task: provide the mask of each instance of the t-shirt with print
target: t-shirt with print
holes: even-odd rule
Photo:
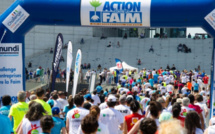
[[[65,122],[61,119],[58,117],[52,117],[52,118],[54,122],[54,126],[51,130],[51,134],[60,134],[61,130],[61,129],[65,127]]]
[[[166,87],[162,86],[160,88],[161,94],[166,93]]]
[[[7,116],[8,116],[10,111],[11,105],[6,105],[8,106],[2,106],[0,109],[0,114]]]
[[[96,134],[110,134],[107,126],[100,122],[99,123],[99,124]],[[83,134],[81,127],[81,124],[78,129],[78,133],[76,134]]]
[[[40,126],[40,120],[34,121],[30,121],[26,118],[23,118],[22,123],[22,128],[23,134],[39,134],[43,131],[42,130]]]
[[[100,122],[108,126],[109,133],[112,134],[118,134],[118,126],[123,123],[123,116],[120,112],[113,108],[107,108],[103,110],[100,113],[100,119],[98,120],[102,121]]]
[[[124,105],[117,105],[119,106],[115,106],[114,109],[115,109],[122,113],[123,117],[125,117],[127,115],[131,114],[131,110],[129,109],[130,108]]]
[[[138,119],[139,121],[142,117],[143,118],[145,117],[137,113],[135,113],[125,116],[125,120],[127,124],[127,127],[128,133],[136,123],[137,121],[138,123]]]
[[[25,114],[27,113],[28,109],[28,104],[25,102],[17,102],[19,103],[15,104],[11,107],[9,115],[13,116],[14,122],[14,126],[13,128],[14,132],[15,132],[18,126],[22,120]]]
[[[194,109],[184,106],[182,106],[181,109],[180,117],[181,116],[185,118],[188,112],[190,111],[194,111]]]
[[[192,108],[199,114],[203,111],[198,105],[189,104],[188,107],[191,108]]]
[[[89,110],[87,110],[81,107],[77,107],[71,110],[67,113],[67,119],[69,122],[69,134],[77,134],[78,128],[81,123],[81,121],[88,113],[89,115]]]

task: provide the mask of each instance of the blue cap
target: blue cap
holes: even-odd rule
[[[50,101],[49,99],[47,103],[52,107],[54,104],[54,102],[51,98]]]
[[[52,114],[54,115],[58,115],[60,113],[60,109],[57,107],[53,107],[52,110]]]
[[[83,97],[86,99],[91,99],[91,97],[92,99],[91,94],[87,94]]]

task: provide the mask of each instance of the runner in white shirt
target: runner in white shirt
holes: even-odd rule
[[[61,110],[59,111],[62,111],[64,107],[62,105],[57,99],[58,99],[58,94],[56,93],[54,93],[52,97],[54,102],[54,103],[53,107],[57,107]]]
[[[137,84],[132,88],[132,92],[136,92],[134,91],[138,92],[139,91],[138,88]]]
[[[89,115],[91,115],[95,117],[96,117],[97,122],[98,121],[100,116],[100,108],[97,106],[93,106],[91,107],[89,113],[90,111]],[[108,127],[103,124],[104,123],[98,122],[99,125],[97,130],[96,134],[109,134],[109,132]],[[78,133],[76,134],[83,134],[81,127],[81,124],[78,129]]]
[[[126,104],[126,97],[127,96],[123,95],[119,98],[120,105],[114,107],[114,109],[115,109],[122,113],[123,117],[123,120],[125,116],[131,114],[131,111],[128,106],[124,105]]]
[[[187,79],[185,75],[182,75],[181,80],[182,83],[185,84],[187,83]]]
[[[174,83],[174,76],[172,74],[168,77],[170,77],[170,82],[173,83]]]
[[[165,88],[163,82],[160,87],[161,96],[163,93],[166,93],[166,86]]]
[[[92,96],[93,101],[94,99],[94,103],[92,104],[96,105],[99,105],[101,102],[99,96],[97,94],[97,90],[94,90]]]
[[[164,79],[167,85],[168,84],[170,83],[170,78],[168,74],[165,79]]]
[[[144,85],[144,89],[148,89],[146,88],[151,87],[151,84],[148,82],[147,81]]]
[[[59,99],[58,97],[57,101],[60,102],[63,108],[68,105],[68,101],[65,99],[66,97],[64,92],[63,91],[59,91],[58,95]]]
[[[185,85],[181,90],[182,94],[186,94],[187,92],[187,88],[188,90],[187,85]]]
[[[129,89],[126,88],[122,86],[123,87],[119,88],[119,93],[122,94],[124,92],[126,92],[126,95],[128,91],[129,93]]]
[[[153,69],[152,74],[153,75],[157,74],[156,73],[155,69]]]
[[[197,95],[196,97],[197,103],[194,104],[197,105],[202,109],[202,115],[204,120],[205,126],[206,124],[206,118],[208,114],[208,109],[206,104],[204,103],[203,102],[203,96],[201,95]]]
[[[108,102],[104,102],[99,105],[100,110],[102,110],[108,108],[107,103]]]
[[[202,80],[199,78],[197,79],[197,83],[198,83],[200,88],[202,88],[203,84]],[[201,91],[201,90],[200,89],[200,91]]]
[[[157,84],[157,90],[160,90],[161,84]]]
[[[169,92],[173,93],[174,88],[172,84],[168,84],[166,87],[168,93],[171,93]]]
[[[70,133],[68,134],[77,134],[78,130],[79,125],[80,127],[81,121],[88,113],[89,115],[89,111],[81,107],[83,105],[84,101],[84,100],[83,96],[79,95],[76,95],[74,98],[74,102],[76,106],[77,107],[71,110],[67,113],[66,127],[68,132]]]
[[[140,104],[141,104],[144,111],[145,111],[147,106],[149,105],[150,99],[149,97],[151,96],[146,96],[141,100]]]
[[[100,119],[101,123],[102,123],[109,127],[108,128],[110,134],[118,134],[118,129],[120,126],[120,130],[124,129],[123,128],[123,116],[120,112],[115,109],[114,108],[115,104],[116,106],[116,97],[113,95],[109,95],[107,103],[108,106],[109,107],[101,111],[100,115]]]
[[[162,81],[163,81],[163,76],[162,78],[161,73],[158,78],[159,82]]]
[[[42,130],[40,126],[40,120],[43,115],[45,111],[43,108],[43,106],[39,103],[32,101],[34,102],[30,102],[29,107],[29,109],[27,113],[23,119],[22,121],[17,128],[16,132],[19,134],[31,134],[35,133],[37,134],[42,133]]]

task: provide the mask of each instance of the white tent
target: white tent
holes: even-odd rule
[[[133,67],[129,65],[123,61],[122,64],[124,70],[127,70],[125,69],[130,70],[137,70],[138,73],[138,68]],[[109,67],[110,72],[113,72],[115,69],[119,69],[115,66],[110,68]]]

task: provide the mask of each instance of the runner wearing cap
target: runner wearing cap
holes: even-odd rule
[[[126,97],[127,96],[123,95],[119,98],[119,101],[120,105],[114,107],[114,109],[115,109],[122,113],[123,117],[125,117],[127,115],[131,114],[131,111],[129,107],[127,106],[126,105]]]
[[[115,104],[116,106],[116,100],[117,100],[115,96],[113,95],[109,95],[107,102],[108,108],[102,110],[100,115],[100,119],[101,123],[102,123],[108,126],[108,127],[110,134],[118,134],[118,127],[119,127],[121,131],[123,128],[123,116],[120,112],[115,109],[114,108]]]
[[[65,122],[61,119],[59,115],[60,111],[61,110],[57,107],[53,107],[52,109],[52,113],[53,117],[52,118],[54,122],[54,126],[51,130],[51,134],[60,134],[60,133],[62,129],[62,134],[66,134]]]

